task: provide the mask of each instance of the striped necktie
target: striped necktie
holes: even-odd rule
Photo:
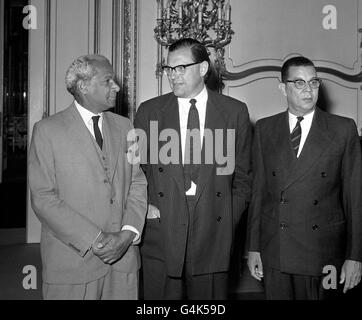
[[[300,122],[304,119],[302,116],[298,116],[300,117],[297,117],[297,121],[296,125],[290,135],[292,146],[294,151],[296,155],[297,156],[301,138],[301,134],[302,132]]]

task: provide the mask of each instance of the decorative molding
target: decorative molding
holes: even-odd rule
[[[137,57],[137,32],[138,0],[113,0],[113,30],[115,30],[113,37],[113,44],[114,44],[112,61],[116,71],[116,75],[120,85],[121,91],[118,96],[117,103],[115,110],[116,113],[129,117],[132,122],[136,111],[136,107]]]
[[[241,72],[235,72],[237,73],[230,72],[225,69],[221,69],[221,73],[223,80],[239,80],[259,73],[270,72],[280,72],[281,67],[277,66],[259,66],[261,67],[256,67],[245,70]],[[335,69],[326,67],[320,67],[316,66],[316,71],[322,73],[332,75],[346,81],[355,83],[362,82],[362,72],[353,75],[347,74]]]
[[[99,54],[100,50],[100,36],[101,16],[101,9],[100,4],[101,6],[100,0],[95,0],[94,5],[94,25],[95,23],[94,30],[94,52],[95,54]]]
[[[344,73],[338,70],[332,69],[333,68],[321,67],[316,67],[317,72],[319,72],[329,74],[339,78],[346,81],[355,83],[362,82],[362,72],[353,75]]]
[[[49,117],[50,113],[50,52],[51,26],[50,22],[51,16],[51,0],[45,0],[44,3],[45,14],[44,19],[44,33],[45,37],[44,42],[44,65],[43,74],[44,82],[43,99],[44,103],[43,108],[43,118]]]

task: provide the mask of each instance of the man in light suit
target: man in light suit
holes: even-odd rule
[[[259,280],[263,277],[267,299],[323,299],[337,296],[342,288],[344,293],[358,284],[361,278],[362,245],[361,168],[361,152],[355,122],[351,119],[327,113],[316,107],[320,82],[312,61],[304,57],[293,57],[282,65],[280,89],[288,101],[288,111],[260,120],[256,123],[253,147],[253,180],[252,199],[249,212],[248,232],[249,244],[248,266],[253,277]]]
[[[111,64],[105,57],[98,55],[86,55],[78,58],[72,63],[66,74],[66,85],[68,90],[74,97],[74,102],[66,109],[37,123],[34,127],[29,156],[29,178],[32,206],[42,224],[41,243],[41,254],[43,266],[43,295],[45,299],[138,299],[138,272],[140,265],[139,251],[137,245],[140,240],[147,208],[147,185],[145,177],[140,167],[127,157],[128,146],[127,135],[132,126],[129,120],[118,115],[105,111],[115,106],[116,95],[119,90]]]
[[[246,105],[239,101],[209,90],[204,85],[210,69],[210,60],[205,47],[196,40],[186,38],[176,42],[170,46],[167,61],[167,66],[163,67],[168,77],[172,92],[150,100],[141,104],[136,115],[135,126],[144,132],[147,139],[147,158],[143,166],[148,182],[149,206],[141,252],[143,273],[144,299],[225,299],[227,295],[228,273],[235,229],[249,200],[250,192],[250,171],[251,129]],[[220,155],[226,155],[226,161],[220,161]],[[159,140],[158,146],[153,142]]]

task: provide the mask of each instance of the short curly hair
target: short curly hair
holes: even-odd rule
[[[100,62],[110,62],[107,58],[101,55],[94,54],[90,55],[83,55],[74,60],[66,72],[65,78],[65,82],[67,90],[74,96],[77,92],[77,84],[79,80],[89,81],[97,74],[96,64]]]

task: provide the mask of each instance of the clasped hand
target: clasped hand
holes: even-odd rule
[[[102,232],[97,240],[92,247],[93,253],[101,259],[104,263],[111,264],[115,262],[121,258],[125,253],[135,237],[135,233],[128,230],[124,230],[119,232]]]

